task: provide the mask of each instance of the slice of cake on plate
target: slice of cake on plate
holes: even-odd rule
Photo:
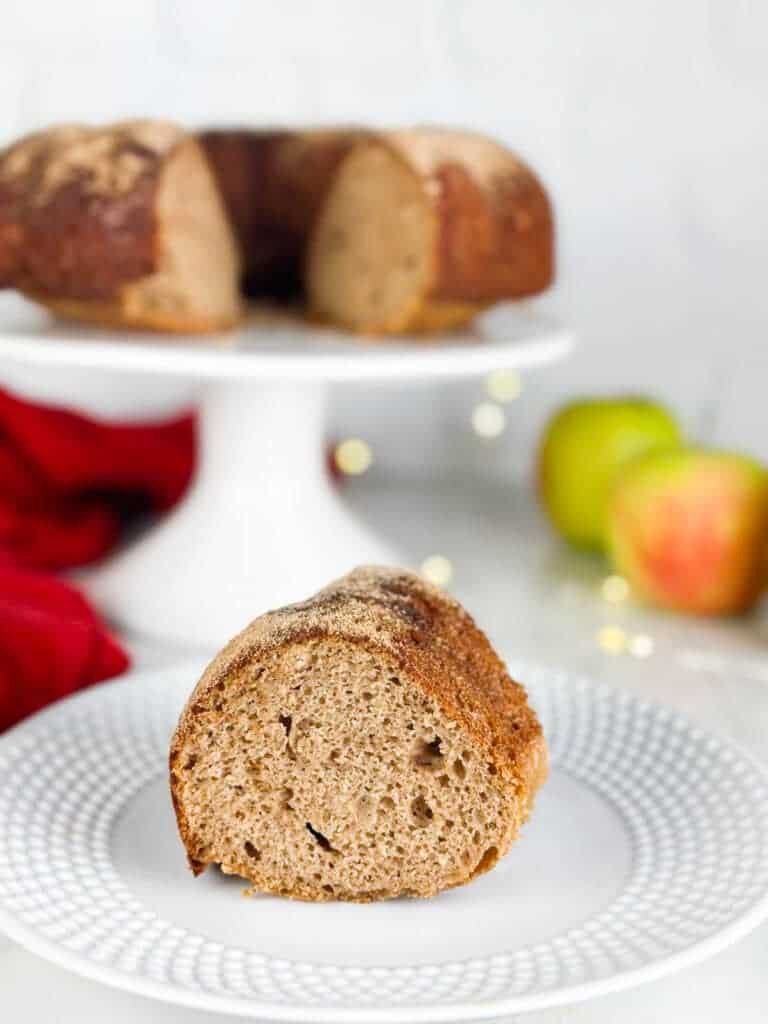
[[[530,811],[534,795],[547,773],[547,751],[541,728],[521,686],[512,681],[484,635],[454,599],[410,573],[396,569],[361,568],[330,585],[308,601],[265,614],[236,636],[212,662],[189,698],[173,738],[170,757],[171,788],[180,834],[195,875],[213,864],[250,881],[256,890],[300,899],[367,901],[404,896],[428,896],[475,879],[505,855]]]

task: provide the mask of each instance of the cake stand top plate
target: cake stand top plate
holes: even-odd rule
[[[440,335],[392,339],[357,338],[341,331],[311,325],[288,313],[255,308],[241,328],[215,336],[181,336],[123,332],[50,320],[45,312],[15,295],[0,295],[0,359],[7,363],[88,369],[119,370],[202,379],[239,380],[247,379],[316,380],[406,379],[472,376],[503,367],[523,368],[552,362],[566,355],[574,342],[571,335],[553,318],[539,313],[522,303],[500,305],[477,318],[468,328]]]

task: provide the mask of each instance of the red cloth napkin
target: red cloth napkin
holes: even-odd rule
[[[130,665],[127,654],[105,628],[86,600],[74,589],[53,577],[6,567],[0,570],[0,731],[53,701],[84,687],[119,674]]]
[[[0,730],[59,697],[126,670],[129,658],[78,591],[44,572],[81,565],[102,558],[116,542],[125,526],[141,514],[168,509],[184,492],[194,469],[195,429],[193,416],[184,416],[163,424],[124,425],[96,422],[70,412],[30,404],[0,390]]]
[[[188,415],[163,424],[124,425],[95,422],[75,413],[33,405],[0,390],[0,550],[21,564],[46,569],[60,569],[93,562],[107,553],[114,544],[126,519],[140,511],[165,510],[179,498],[190,480],[194,463],[194,418]]]

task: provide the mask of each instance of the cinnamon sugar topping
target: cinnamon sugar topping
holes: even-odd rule
[[[185,136],[182,130],[169,122],[155,121],[122,122],[104,129],[77,125],[65,125],[27,137],[11,148],[0,161],[0,180],[11,184],[22,179],[39,168],[32,197],[35,205],[42,206],[60,189],[75,181],[80,182],[84,192],[92,194],[119,195],[130,191],[142,175],[150,169]]]

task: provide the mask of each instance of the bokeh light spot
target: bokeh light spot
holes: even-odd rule
[[[499,436],[504,430],[506,423],[506,416],[504,410],[497,404],[490,402],[482,402],[475,407],[472,414],[472,427],[477,435],[486,439],[492,439]]]
[[[334,450],[334,460],[339,470],[346,475],[361,475],[367,471],[373,460],[372,450],[366,441],[358,438],[350,438],[339,443]]]
[[[520,375],[515,369],[499,369],[491,372],[486,379],[486,392],[494,401],[503,403],[512,401],[519,397],[522,391],[522,383]]]
[[[621,627],[613,625],[608,625],[603,627],[598,631],[597,638],[598,645],[603,652],[610,655],[619,655],[624,653],[627,648],[627,636],[625,632]]]
[[[628,647],[629,653],[635,657],[640,658],[648,658],[654,653],[655,645],[653,638],[646,634],[635,634],[629,638]]]
[[[610,575],[604,579],[601,585],[601,593],[603,598],[610,603],[619,603],[624,601],[629,597],[630,589],[628,582],[622,576],[616,575]]]
[[[445,586],[449,583],[453,576],[453,568],[452,564],[448,558],[440,554],[436,554],[428,557],[423,561],[420,568],[421,574],[426,580],[438,586]]]

